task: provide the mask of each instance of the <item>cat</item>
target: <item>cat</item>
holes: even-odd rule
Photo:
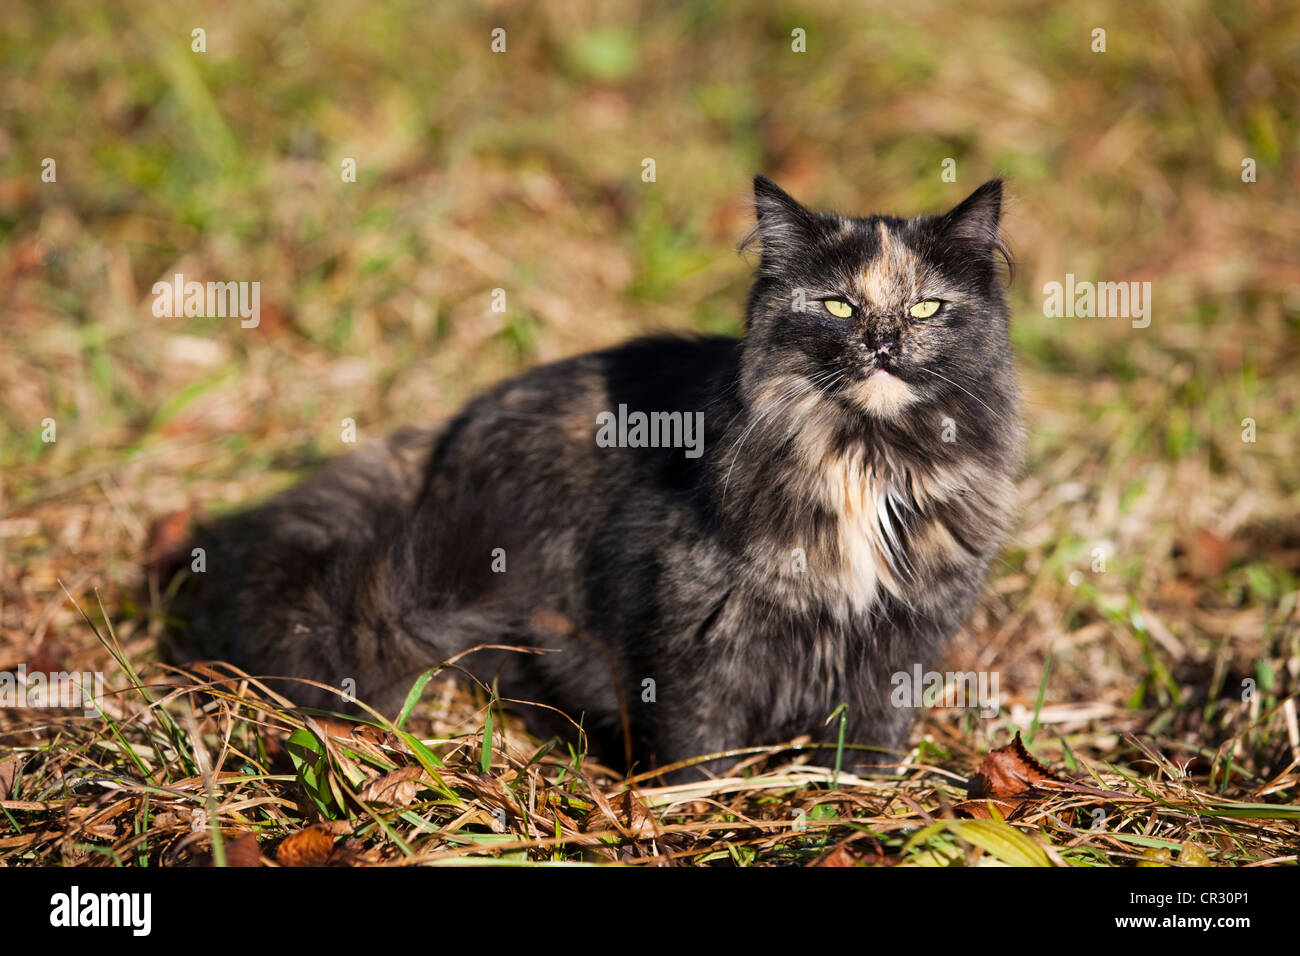
[[[521,709],[537,727],[555,729],[555,709],[581,721],[596,754],[644,769],[747,746],[778,744],[803,735],[828,745],[846,731],[845,765],[878,763],[905,746],[914,711],[891,705],[892,675],[929,669],[968,613],[1014,516],[1014,480],[1023,441],[1002,276],[1011,259],[1000,233],[1002,181],[990,180],[945,215],[849,217],[807,209],[769,179],[754,179],[755,225],[741,246],[759,253],[742,337],[653,337],[535,368],[490,389],[439,428],[408,431],[327,465],[313,478],[254,509],[204,525],[191,544],[205,549],[206,571],[180,583],[174,646],[185,656],[223,656],[258,674],[295,676],[345,688],[378,708],[395,710],[418,674],[448,659],[507,699],[546,705]],[[278,686],[299,704],[344,709],[338,694],[287,682]],[[704,429],[693,448],[682,436],[697,419]],[[828,746],[811,759],[829,765],[836,756]],[[728,763],[717,757],[703,771],[720,773]]]

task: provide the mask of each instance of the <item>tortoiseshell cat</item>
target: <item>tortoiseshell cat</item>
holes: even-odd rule
[[[361,700],[394,709],[418,673],[479,644],[554,648],[546,655],[479,649],[458,664],[485,682],[497,676],[502,697],[545,703],[580,719],[607,761],[623,757],[622,702],[638,767],[806,735],[829,742],[839,731],[827,716],[845,703],[848,741],[886,748],[904,747],[913,711],[890,706],[891,675],[934,666],[942,645],[962,624],[1011,520],[1021,434],[1007,314],[999,277],[1001,182],[992,180],[943,216],[852,218],[810,211],[761,175],[754,180],[757,224],[748,240],[762,249],[743,338],[655,338],[542,366],[497,385],[437,431],[409,432],[330,464],[309,482],[241,515],[212,523],[194,541],[206,549],[207,570],[183,583],[178,601],[185,645],[229,657],[255,673],[308,677],[337,687],[351,677]],[[597,440],[603,422],[637,412],[703,414],[703,448],[649,447],[625,426],[618,443]],[[280,684],[299,703],[341,708],[338,697]]]

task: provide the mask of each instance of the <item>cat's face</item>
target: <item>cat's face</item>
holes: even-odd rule
[[[1001,181],[988,182],[945,216],[851,218],[808,210],[761,175],[754,181],[758,221],[752,238],[761,245],[762,255],[749,306],[745,372],[751,392],[771,400],[779,389],[828,398],[844,409],[882,421],[899,421],[945,405],[1002,406],[1011,367],[1006,310],[998,275],[998,257],[1007,255],[998,233],[1001,199]]]

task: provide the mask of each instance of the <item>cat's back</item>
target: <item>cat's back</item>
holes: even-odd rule
[[[701,455],[671,439],[686,439],[702,446],[730,415],[728,384],[735,380],[738,341],[725,337],[662,336],[635,340],[614,348],[584,354],[533,368],[493,387],[471,403],[449,423],[433,460],[430,477],[488,493],[495,487],[513,495],[521,487],[587,487],[593,481],[686,480],[697,472]]]

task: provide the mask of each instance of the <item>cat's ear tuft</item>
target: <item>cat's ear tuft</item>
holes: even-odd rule
[[[986,182],[942,218],[944,231],[948,237],[958,242],[970,244],[992,250],[1000,244],[999,230],[1002,202],[1002,180],[995,179]]]
[[[741,242],[742,250],[753,245],[760,245],[764,260],[780,259],[805,247],[812,241],[815,224],[813,214],[766,176],[759,174],[754,177],[754,201],[757,223]]]

